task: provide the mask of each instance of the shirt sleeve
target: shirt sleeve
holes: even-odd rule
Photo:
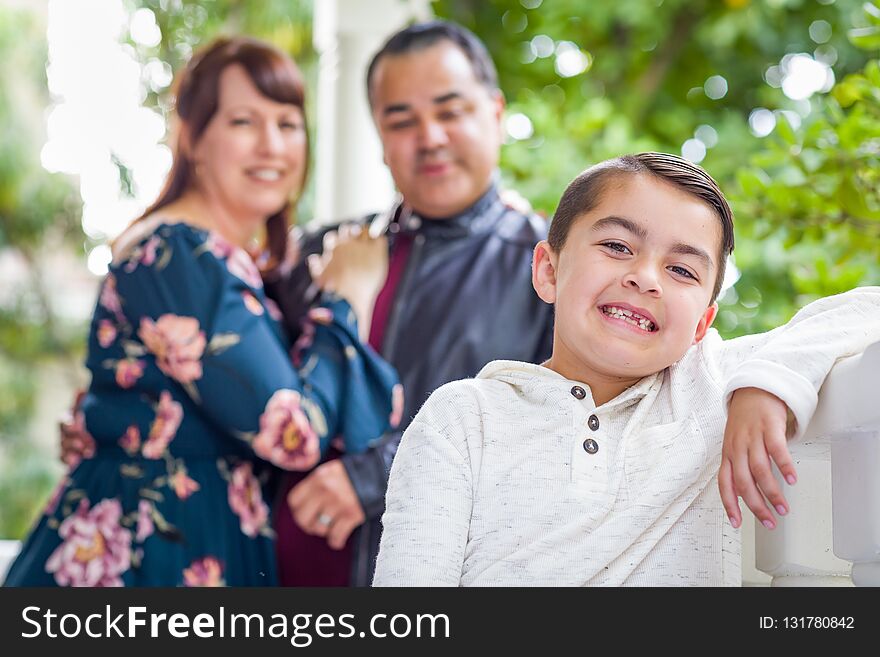
[[[256,267],[243,250],[229,245],[213,235],[180,226],[161,226],[146,261],[141,250],[112,271],[119,309],[129,324],[128,349],[147,362],[143,385],[167,386],[169,379],[186,394],[209,421],[225,433],[250,443],[258,455],[285,469],[305,470],[315,464],[332,437],[345,433],[347,448],[360,449],[387,429],[391,405],[391,388],[397,381],[393,370],[359,342],[353,312],[342,299],[329,299],[313,312],[309,335],[296,348],[296,367],[288,354],[277,323],[271,318]]]
[[[724,392],[725,406],[735,390],[747,387],[759,388],[774,394],[786,403],[797,421],[795,439],[803,434],[816,408],[819,389],[837,360],[863,352],[871,344],[880,341],[880,287],[864,287],[818,300],[804,307],[785,325],[766,333],[724,341],[717,350],[708,350],[704,353],[714,352],[715,362]]]
[[[462,399],[456,400],[447,395],[450,386],[445,386],[432,394],[404,434],[391,468],[383,520],[383,529],[373,586],[458,586],[461,580],[472,509],[472,473],[466,445],[467,430],[461,421],[454,417],[461,408]]]

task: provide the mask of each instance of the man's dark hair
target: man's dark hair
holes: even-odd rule
[[[442,20],[413,24],[393,34],[373,57],[369,65],[366,78],[368,97],[372,106],[372,82],[376,67],[384,57],[404,54],[426,49],[442,41],[450,42],[461,50],[470,62],[476,79],[492,93],[498,89],[497,71],[485,46],[475,34],[458,24]]]
[[[623,176],[643,173],[652,175],[705,202],[714,210],[722,225],[722,237],[718,260],[718,270],[712,297],[713,303],[719,294],[724,279],[727,257],[732,253],[734,246],[733,214],[727,201],[714,179],[702,168],[682,158],[666,153],[646,152],[611,159],[590,167],[575,178],[567,187],[556,210],[549,230],[548,241],[553,250],[559,254],[564,245],[572,225],[577,218],[595,208],[610,184]]]

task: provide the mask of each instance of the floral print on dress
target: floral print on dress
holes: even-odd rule
[[[143,499],[139,501],[135,541],[142,542],[154,533],[155,527],[152,517],[153,513],[153,505],[148,501]]]
[[[259,481],[253,473],[252,464],[248,462],[243,462],[232,470],[228,486],[228,499],[231,510],[239,517],[241,530],[246,536],[255,537],[268,529],[267,525],[269,518],[269,508],[263,499],[261,486]]]
[[[134,456],[140,451],[141,443],[141,435],[138,426],[134,425],[130,425],[127,429],[125,433],[118,441],[119,446],[130,456]]]
[[[264,314],[265,310],[263,304],[251,292],[246,290],[241,293],[246,308],[255,316],[260,316]]]
[[[189,587],[224,587],[225,583],[223,579],[223,569],[219,560],[213,557],[207,557],[193,561],[183,572],[184,586]]]
[[[97,336],[98,342],[101,347],[106,349],[114,342],[117,336],[117,329],[113,322],[107,319],[103,319],[98,322]]]
[[[121,575],[131,567],[131,532],[120,525],[122,509],[118,499],[105,499],[90,509],[90,502],[82,498],[76,512],[67,517],[61,524],[57,532],[63,541],[50,556],[45,565],[46,572],[53,574],[59,586],[123,586]]]
[[[261,457],[282,468],[289,470],[306,470],[316,465],[320,458],[320,447],[318,437],[301,405],[301,394],[292,390],[279,390],[273,394],[260,418],[260,429],[252,444],[255,453]]]
[[[174,474],[169,477],[169,484],[179,499],[185,500],[200,489],[199,483],[188,476],[185,468],[180,467]]]
[[[154,321],[146,317],[141,319],[138,334],[149,352],[155,355],[157,365],[163,373],[181,383],[189,383],[201,378],[202,374],[201,358],[205,350],[206,340],[204,332],[200,329],[198,320],[192,317],[185,317],[172,314],[164,314]]]
[[[106,276],[99,298],[99,304],[109,311],[119,320],[124,321],[124,317],[121,300],[118,294],[115,275],[111,273]]]
[[[181,404],[173,400],[171,394],[166,390],[161,393],[154,420],[151,426],[149,436],[142,449],[143,456],[150,459],[157,459],[162,457],[169,444],[175,436],[183,417],[183,412]]]
[[[124,389],[132,388],[143,375],[145,363],[143,360],[127,359],[117,361],[115,373],[115,379],[118,386]]]
[[[253,260],[244,249],[233,244],[215,233],[210,233],[206,243],[206,248],[217,258],[225,261],[227,268],[232,275],[238,278],[254,289],[260,289],[263,285],[259,271]]]

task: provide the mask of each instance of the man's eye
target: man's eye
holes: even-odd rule
[[[682,267],[678,266],[671,266],[669,269],[675,273],[682,276],[696,280],[696,277],[688,270]]]
[[[455,109],[451,110],[447,110],[440,113],[439,116],[440,119],[446,121],[453,120],[459,118],[464,112],[460,109]]]
[[[405,120],[397,121],[387,124],[387,128],[393,131],[406,129],[411,127],[415,125],[415,120]]]

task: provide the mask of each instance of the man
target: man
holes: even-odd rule
[[[379,539],[388,473],[403,430],[432,391],[448,381],[474,376],[488,361],[501,358],[540,363],[551,355],[552,307],[542,302],[532,290],[530,262],[534,245],[546,236],[546,221],[508,206],[499,195],[497,167],[502,136],[503,100],[494,66],[483,44],[468,30],[448,22],[438,21],[410,26],[392,36],[370,63],[367,79],[370,106],[384,150],[384,157],[403,200],[385,217],[366,217],[362,222],[373,224],[389,218],[390,261],[387,281],[376,302],[369,341],[399,372],[405,395],[404,416],[398,431],[381,437],[366,453],[344,455],[321,465],[298,483],[293,476],[283,490],[293,515],[276,513],[281,581],[284,585],[343,583],[364,587],[371,583]],[[309,302],[310,280],[304,263],[266,288],[295,324]],[[322,232],[303,239],[302,255],[321,251]],[[337,579],[345,565],[351,568]]]

